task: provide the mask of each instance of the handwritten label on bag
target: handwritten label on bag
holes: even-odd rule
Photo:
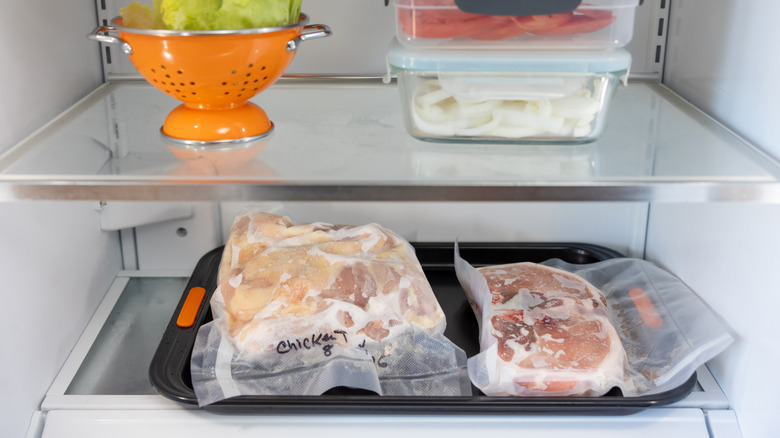
[[[285,354],[293,351],[304,350],[310,350],[322,347],[325,356],[329,356],[332,354],[333,342],[339,339],[335,336],[337,335],[343,336],[345,343],[347,340],[346,332],[342,330],[334,330],[333,334],[329,333],[319,333],[313,334],[309,337],[301,339],[287,340],[280,341],[277,345],[276,350],[278,354]]]
[[[314,333],[309,337],[283,340],[277,343],[275,351],[279,354],[285,354],[293,352],[321,349],[324,356],[329,357],[332,355],[335,344],[343,339],[344,344],[350,345],[346,330],[334,330],[331,332]],[[378,357],[370,353],[366,345],[366,341],[364,338],[361,343],[356,346],[356,349],[369,356],[376,365],[381,368],[386,368],[388,365],[387,360],[389,355],[381,355]]]

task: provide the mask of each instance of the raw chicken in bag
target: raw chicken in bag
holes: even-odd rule
[[[319,395],[334,388],[345,387],[371,391],[380,395],[428,395],[455,396],[470,392],[464,352],[443,336],[445,318],[410,244],[392,232],[378,225],[340,226],[324,223],[295,225],[285,216],[250,211],[235,218],[219,269],[218,285],[211,302],[214,321],[200,327],[191,360],[193,386],[201,406],[238,395]]]

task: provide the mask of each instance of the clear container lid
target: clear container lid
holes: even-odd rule
[[[549,51],[515,52],[465,51],[438,51],[409,49],[402,46],[395,38],[390,45],[387,58],[391,69],[402,70],[448,72],[542,72],[565,73],[601,73],[627,71],[631,64],[631,55],[626,49],[603,51]]]

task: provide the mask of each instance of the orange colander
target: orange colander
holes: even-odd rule
[[[168,114],[160,132],[168,144],[180,147],[216,145],[223,148],[232,144],[241,145],[259,140],[271,133],[273,125],[262,108],[248,100],[275,82],[290,64],[300,43],[305,40],[330,36],[331,30],[326,25],[308,25],[308,16],[300,14],[299,22],[291,25],[261,28],[205,31],[180,31],[143,29],[124,27],[121,16],[112,20],[112,26],[99,26],[87,37],[97,41],[119,45],[141,75],[151,84],[165,93],[183,102]]]

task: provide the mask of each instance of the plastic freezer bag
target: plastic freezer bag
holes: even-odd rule
[[[250,211],[236,216],[226,244],[211,305],[214,320],[199,328],[191,360],[193,387],[201,406],[239,395],[319,395],[333,388],[344,387],[366,390],[382,395],[424,395],[454,396],[470,392],[465,353],[444,336],[445,318],[410,244],[392,232],[378,225],[344,226],[321,223],[294,225],[287,216]]]
[[[480,353],[468,359],[469,375],[475,386],[489,395],[602,395],[617,386],[625,397],[659,394],[674,389],[684,383],[698,367],[727,348],[733,339],[724,325],[695,293],[677,278],[648,261],[630,258],[619,258],[586,265],[570,264],[557,259],[545,261],[541,265],[575,274],[602,292],[609,310],[608,318],[619,337],[624,351],[623,369],[615,371],[583,392],[581,387],[568,391],[529,391],[520,383],[525,375],[539,370],[520,369],[503,361],[497,351],[497,337],[503,336],[490,321],[496,304],[483,274],[460,257],[456,245],[455,264],[458,277],[466,292],[480,324]],[[565,370],[552,367],[547,375],[548,382],[557,380],[566,381],[578,378]],[[562,285],[569,280],[561,278]],[[571,287],[579,288],[583,287],[578,284]],[[535,321],[525,321],[533,325]]]

